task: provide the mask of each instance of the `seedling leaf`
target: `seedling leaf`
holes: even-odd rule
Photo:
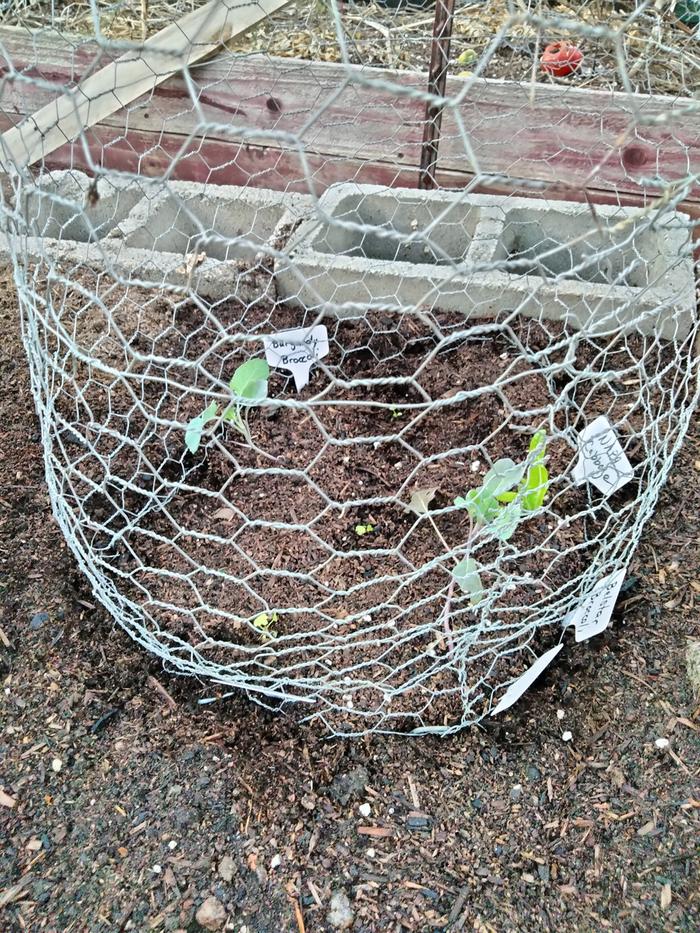
[[[187,447],[192,454],[196,453],[200,445],[202,433],[204,428],[208,422],[216,418],[218,410],[218,403],[212,402],[202,413],[191,420],[186,428],[185,441]]]
[[[495,536],[502,541],[506,541],[510,539],[514,533],[520,520],[522,511],[520,503],[516,501],[512,501],[499,510],[492,523],[491,527]]]
[[[498,510],[498,501],[482,487],[479,488],[470,490],[465,497],[457,497],[454,501],[456,506],[465,508],[474,522],[481,524],[486,524],[494,517]]]
[[[253,404],[266,398],[268,389],[269,366],[266,360],[254,358],[246,361],[237,368],[230,381],[229,386],[232,392],[240,404]]]
[[[365,524],[357,524],[354,529],[355,532],[359,537],[372,532],[375,530],[375,526],[370,523]]]
[[[459,562],[455,567],[452,572],[453,577],[464,593],[470,595],[470,601],[472,605],[476,605],[483,597],[483,588],[478,571],[478,566],[476,562],[473,558],[468,557]]]
[[[527,511],[534,511],[541,507],[548,492],[548,470],[541,464],[537,463],[528,471],[527,481],[524,487],[523,508]]]
[[[437,487],[431,487],[416,490],[412,493],[410,501],[406,508],[418,515],[428,514],[430,502],[434,499],[437,492]]]
[[[263,612],[254,618],[252,624],[260,633],[263,641],[271,640],[277,636],[277,632],[272,629],[272,625],[278,621],[278,615],[275,611],[271,613]]]
[[[509,458],[504,458],[497,461],[493,468],[489,470],[484,479],[482,488],[492,497],[496,497],[511,489],[519,483],[524,473],[524,465],[517,465]]]
[[[529,446],[529,452],[537,454],[534,460],[535,464],[541,463],[544,459],[546,444],[546,434],[542,431],[537,431],[531,439]]]

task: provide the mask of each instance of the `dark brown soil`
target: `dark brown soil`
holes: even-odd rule
[[[363,740],[320,740],[318,729],[260,709],[238,693],[215,705],[197,705],[213,691],[195,680],[168,676],[154,659],[118,629],[95,602],[51,518],[11,279],[3,277],[0,497],[0,546],[3,604],[0,620],[0,674],[3,684],[0,744],[0,927],[4,930],[66,933],[201,929],[193,917],[206,897],[217,897],[235,933],[329,933],[331,897],[342,890],[349,900],[353,933],[453,930],[508,931],[692,931],[700,922],[697,876],[700,752],[700,715],[683,672],[686,638],[700,635],[698,626],[700,447],[697,431],[688,440],[637,552],[610,631],[566,653],[504,718],[446,739],[370,736]],[[658,738],[670,740],[667,751],[655,747]]]

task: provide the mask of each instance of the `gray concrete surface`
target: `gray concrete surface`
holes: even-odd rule
[[[84,173],[76,171],[62,171],[41,176],[33,188],[23,188],[20,210],[24,218],[28,235],[52,240],[73,241],[81,243],[99,240],[117,226],[143,198],[145,188],[129,180],[100,178],[95,187],[91,189],[90,180]]]
[[[31,189],[25,188],[19,206],[27,236],[26,251],[33,257],[59,260],[64,269],[83,264],[150,284],[189,287],[216,301],[246,287],[238,265],[264,254],[275,257],[275,284],[280,298],[333,315],[361,314],[369,305],[395,308],[423,306],[459,311],[477,320],[511,312],[548,320],[560,320],[602,335],[625,327],[670,338],[686,335],[696,314],[694,278],[688,218],[669,211],[654,220],[635,209],[597,206],[594,214],[586,204],[440,191],[423,192],[346,183],[333,186],[315,203],[308,197],[265,190],[149,180],[100,179],[95,190],[82,172],[66,171],[47,174]],[[188,272],[185,258],[201,252],[207,257]]]
[[[122,237],[126,247],[184,255],[203,252],[210,258],[222,261],[234,259],[252,261],[260,249],[273,240],[276,231],[286,224],[292,224],[301,217],[308,200],[294,195],[285,195],[265,189],[207,186],[185,182],[171,182],[152,196],[144,196],[125,219],[110,235]]]
[[[298,228],[275,267],[280,296],[310,308],[325,306],[332,314],[357,314],[367,304],[410,307],[420,305],[464,312],[474,319],[513,311],[546,320],[565,320],[569,325],[603,335],[626,327],[670,338],[687,334],[695,313],[694,278],[688,218],[670,211],[654,223],[636,209],[598,206],[594,216],[587,204],[436,191],[418,192],[412,189],[388,189],[351,183],[332,186],[320,199],[317,213]]]
[[[311,199],[295,194],[288,195],[263,189],[227,187],[183,182],[163,182],[156,179],[100,179],[94,191],[86,174],[76,171],[58,171],[42,176],[35,186],[24,189],[17,210],[21,216],[19,226],[25,236],[23,249],[30,258],[59,264],[66,274],[85,266],[160,288],[163,284],[193,289],[215,301],[230,297],[237,289],[240,300],[255,300],[252,283],[241,275],[240,261],[248,263],[282,246],[294,225],[310,211]],[[188,270],[186,257],[203,253],[206,257]],[[9,257],[9,245],[6,236],[0,237],[0,253]]]

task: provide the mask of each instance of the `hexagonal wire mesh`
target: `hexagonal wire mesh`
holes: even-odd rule
[[[424,77],[356,68],[368,62],[409,68],[426,59],[431,16],[379,10],[371,28],[353,7],[280,10],[208,65],[127,106],[97,130],[86,129],[61,162],[11,172],[12,191],[4,207],[54,513],[96,596],[128,632],[172,670],[245,691],[262,704],[297,709],[335,733],[453,731],[490,714],[510,683],[566,635],[562,623],[603,578],[627,567],[685,432],[698,395],[691,218],[679,208],[697,183],[686,135],[675,136],[679,113],[693,113],[692,101],[649,97],[655,89],[679,96],[697,74],[697,58],[667,21],[670,12],[646,4],[617,13],[590,2],[571,19],[491,3],[456,13],[456,58],[472,20],[470,74],[447,82],[440,167],[457,174],[450,189],[416,192],[412,158],[420,140]],[[537,72],[544,40],[565,36],[586,50],[578,85],[599,88],[612,123],[596,133],[582,88]],[[647,206],[593,206],[588,188],[632,179],[620,149],[630,141],[652,156],[656,176],[633,179]],[[6,48],[5,103],[33,89],[54,98],[64,82],[36,76],[48,53],[33,33],[36,61],[21,66]],[[609,444],[606,417],[628,460],[589,463],[586,481],[577,472],[583,433],[594,424]],[[328,66],[267,55],[297,53],[303,17],[325,30]],[[275,363],[313,356],[308,384],[296,384],[289,365],[264,366],[265,353]],[[106,54],[73,35],[74,62]],[[572,194],[571,201],[528,198],[528,187]],[[366,39],[368,27],[386,38],[386,58]],[[465,110],[475,89],[495,107]],[[92,8],[93,22],[104,24],[117,8]],[[276,351],[265,338],[295,329]],[[288,80],[302,103],[288,106]],[[505,75],[521,83],[485,82]],[[251,83],[241,91],[242,64]]]

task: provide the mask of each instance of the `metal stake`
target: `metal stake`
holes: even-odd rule
[[[428,84],[429,94],[439,97],[444,97],[449,60],[455,0],[436,0]],[[430,101],[426,103],[425,119],[418,187],[423,190],[436,187],[435,175],[437,166],[439,142],[443,107],[439,104]]]

